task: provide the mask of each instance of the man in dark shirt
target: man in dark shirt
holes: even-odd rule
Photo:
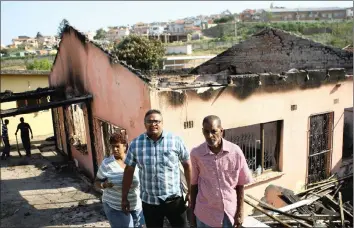
[[[17,136],[18,129],[19,130],[21,130],[21,138],[23,146],[26,152],[26,156],[30,157],[31,155],[31,147],[30,143],[29,130],[31,133],[31,137],[33,140],[33,135],[32,130],[29,124],[25,122],[23,117],[21,117],[20,120],[21,123],[19,124],[18,125],[15,135]]]
[[[3,152],[1,156],[1,160],[3,160],[10,156],[10,147],[8,134],[8,130],[7,125],[9,124],[9,120],[7,119],[3,122],[2,123],[2,137],[4,145]]]

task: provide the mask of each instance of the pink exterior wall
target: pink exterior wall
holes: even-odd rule
[[[248,187],[246,192],[260,199],[263,195],[265,189],[270,183],[288,188],[294,190],[299,190],[304,186],[307,173],[307,156],[308,152],[307,135],[309,120],[309,115],[327,112],[334,112],[334,124],[332,168],[336,168],[341,161],[343,136],[343,115],[344,109],[353,106],[353,84],[352,79],[342,82],[340,87],[334,91],[335,84],[325,85],[319,88],[302,90],[298,89],[287,91],[270,93],[262,92],[255,93],[243,101],[238,99],[233,94],[232,88],[228,88],[220,94],[220,89],[213,92],[208,100],[201,99],[200,95],[195,92],[190,90],[186,92],[186,99],[184,103],[179,105],[172,105],[169,100],[171,98],[164,92],[155,92],[151,94],[152,98],[152,107],[162,110],[164,118],[164,128],[181,136],[189,149],[190,149],[204,141],[201,129],[202,127],[202,121],[205,116],[212,114],[218,115],[222,121],[223,128],[226,129],[279,120],[283,120],[283,129],[281,135],[282,140],[281,145],[281,156],[280,160],[283,176],[255,185]],[[194,127],[189,129],[184,129],[184,121],[194,121]],[[291,111],[290,107],[295,104],[297,105],[297,111]],[[334,99],[339,99],[339,103],[334,105]],[[252,209],[245,205],[248,213]]]
[[[64,86],[67,92],[73,91],[77,95],[88,93],[93,95],[92,109],[93,117],[106,121],[128,130],[129,139],[133,139],[144,131],[143,118],[145,113],[150,107],[149,92],[148,88],[141,79],[124,67],[119,64],[111,64],[108,55],[91,43],[86,43],[82,42],[77,38],[77,34],[72,30],[64,34],[60,45],[60,49],[50,76],[50,86]],[[73,158],[77,159],[81,168],[90,176],[94,176],[93,170],[92,153],[91,145],[89,139],[90,135],[87,114],[85,120],[88,148],[88,154],[84,155],[71,146]],[[100,134],[96,126],[94,135]]]

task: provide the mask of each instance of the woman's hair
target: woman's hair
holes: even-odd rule
[[[119,143],[124,144],[128,144],[125,132],[117,132],[113,133],[110,137],[109,142],[111,144],[115,144]]]

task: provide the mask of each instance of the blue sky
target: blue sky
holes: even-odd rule
[[[5,45],[10,44],[12,39],[20,35],[35,36],[38,31],[45,35],[55,35],[59,24],[63,18],[66,18],[70,24],[82,31],[96,30],[102,27],[132,24],[141,21],[145,22],[164,21],[173,20],[190,16],[196,16],[202,14],[206,15],[218,13],[228,9],[233,13],[238,13],[247,8],[255,9],[262,8],[269,8],[271,1],[166,1],[107,1],[103,2],[99,1],[16,1],[1,1],[1,44]],[[303,7],[353,7],[353,1],[273,1],[275,6],[283,6],[288,8]]]

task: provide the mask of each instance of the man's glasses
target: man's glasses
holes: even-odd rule
[[[161,122],[161,120],[146,120],[145,123],[148,124],[160,124]]]

